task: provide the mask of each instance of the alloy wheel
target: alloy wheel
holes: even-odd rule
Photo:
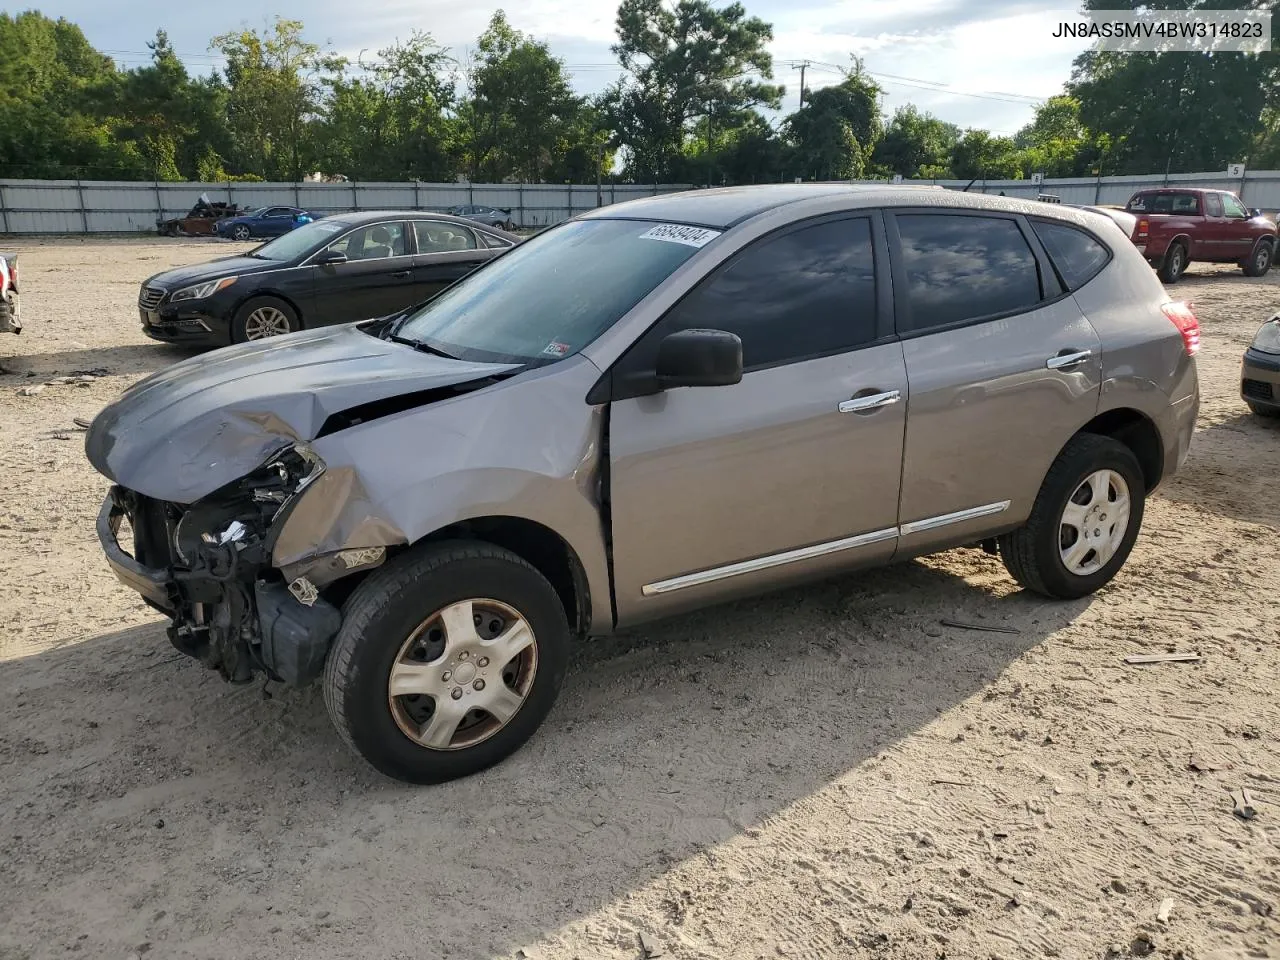
[[[244,322],[245,340],[258,340],[291,332],[291,324],[289,318],[278,308],[271,306],[260,306],[251,312]]]

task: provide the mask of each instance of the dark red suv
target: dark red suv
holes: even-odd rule
[[[1239,263],[1247,276],[1262,276],[1270,269],[1275,253],[1278,226],[1256,210],[1250,210],[1232,193],[1220,190],[1180,188],[1161,188],[1140,191],[1131,197],[1124,209],[1138,219],[1131,239],[1166,284],[1176,282],[1191,262]]]

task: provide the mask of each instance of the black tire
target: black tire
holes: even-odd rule
[[[249,227],[245,225],[236,225],[232,231],[232,238],[242,242],[250,240],[252,235]]]
[[[1182,276],[1188,264],[1187,248],[1179,242],[1170,245],[1158,270],[1158,277],[1166,284],[1176,283]]]
[[[504,225],[504,229],[508,232],[514,232],[516,228],[514,221],[508,220]]]
[[[1269,419],[1280,419],[1280,408],[1270,407],[1254,403],[1250,401],[1246,401],[1251,412],[1258,417]]]
[[[1258,243],[1251,255],[1242,265],[1244,275],[1250,277],[1263,277],[1270,269],[1273,261],[1274,249],[1271,243],[1264,241]]]
[[[254,314],[261,310],[276,311],[287,322],[288,330],[280,329],[276,335],[295,332],[301,328],[301,323],[295,308],[279,298],[264,296],[250,299],[238,309],[231,323],[231,339],[233,343],[242,343],[251,339],[256,340],[265,338],[254,334],[257,325]]]
[[[1072,438],[1051,465],[1035,501],[1030,517],[1024,526],[998,538],[999,552],[1008,572],[1026,589],[1056,599],[1076,599],[1093,593],[1110,581],[1124,564],[1140,531],[1144,511],[1145,483],[1140,465],[1130,448],[1109,437],[1084,433]],[[1123,478],[1129,489],[1130,509],[1127,529],[1117,550],[1108,562],[1091,574],[1081,575],[1068,570],[1061,556],[1062,517],[1068,501],[1090,474],[1103,469],[1113,470]]]
[[[553,706],[566,671],[571,637],[563,605],[552,586],[537,570],[512,552],[483,542],[456,541],[437,544],[402,555],[368,577],[345,603],[343,625],[329,654],[324,677],[324,697],[331,719],[347,744],[383,774],[409,783],[438,783],[474,774],[506,758],[530,738]],[[465,599],[492,599],[515,609],[532,629],[536,651],[536,670],[523,703],[505,724],[476,744],[454,749],[434,749],[415,742],[400,727],[390,705],[388,683],[392,667],[410,635],[434,613]]]

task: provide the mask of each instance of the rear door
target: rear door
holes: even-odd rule
[[[427,300],[466,275],[493,256],[495,252],[480,242],[475,231],[459,224],[433,220],[415,220],[413,226],[418,249],[413,259],[413,283],[415,302]]]
[[[323,252],[342,252],[348,259],[344,263],[314,266],[316,305],[312,315],[319,324],[341,323],[388,315],[416,302],[412,282],[413,264],[406,224],[397,220],[355,228],[326,247]]]
[[[994,212],[970,213],[915,210],[895,213],[888,221],[898,333],[902,338],[910,392],[900,508],[901,552],[922,553],[1001,526],[1013,527],[1025,520],[1047,470],[1066,441],[1095,414],[1100,392],[1101,354],[1097,333],[1062,285],[1030,223],[1020,216]]]
[[[892,337],[884,256],[875,258],[873,237],[883,236],[879,218],[864,215],[805,222],[755,241],[708,276],[632,347],[613,369],[614,398],[609,409],[609,484],[617,613],[621,622],[647,619],[832,568],[887,559],[894,553],[907,384],[901,345]],[[627,386],[652,374],[660,341],[672,332],[701,326],[731,331],[743,340],[744,376],[739,384],[628,395]]]

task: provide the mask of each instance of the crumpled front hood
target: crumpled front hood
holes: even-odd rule
[[[175,364],[133,385],[96,417],[86,435],[86,454],[95,468],[114,482],[154,498],[179,503],[191,503],[252,471],[288,443],[314,439],[329,416],[375,401],[467,383],[516,369],[513,365],[466,362],[430,355],[365,334],[352,325],[315,330],[219,350]]]

